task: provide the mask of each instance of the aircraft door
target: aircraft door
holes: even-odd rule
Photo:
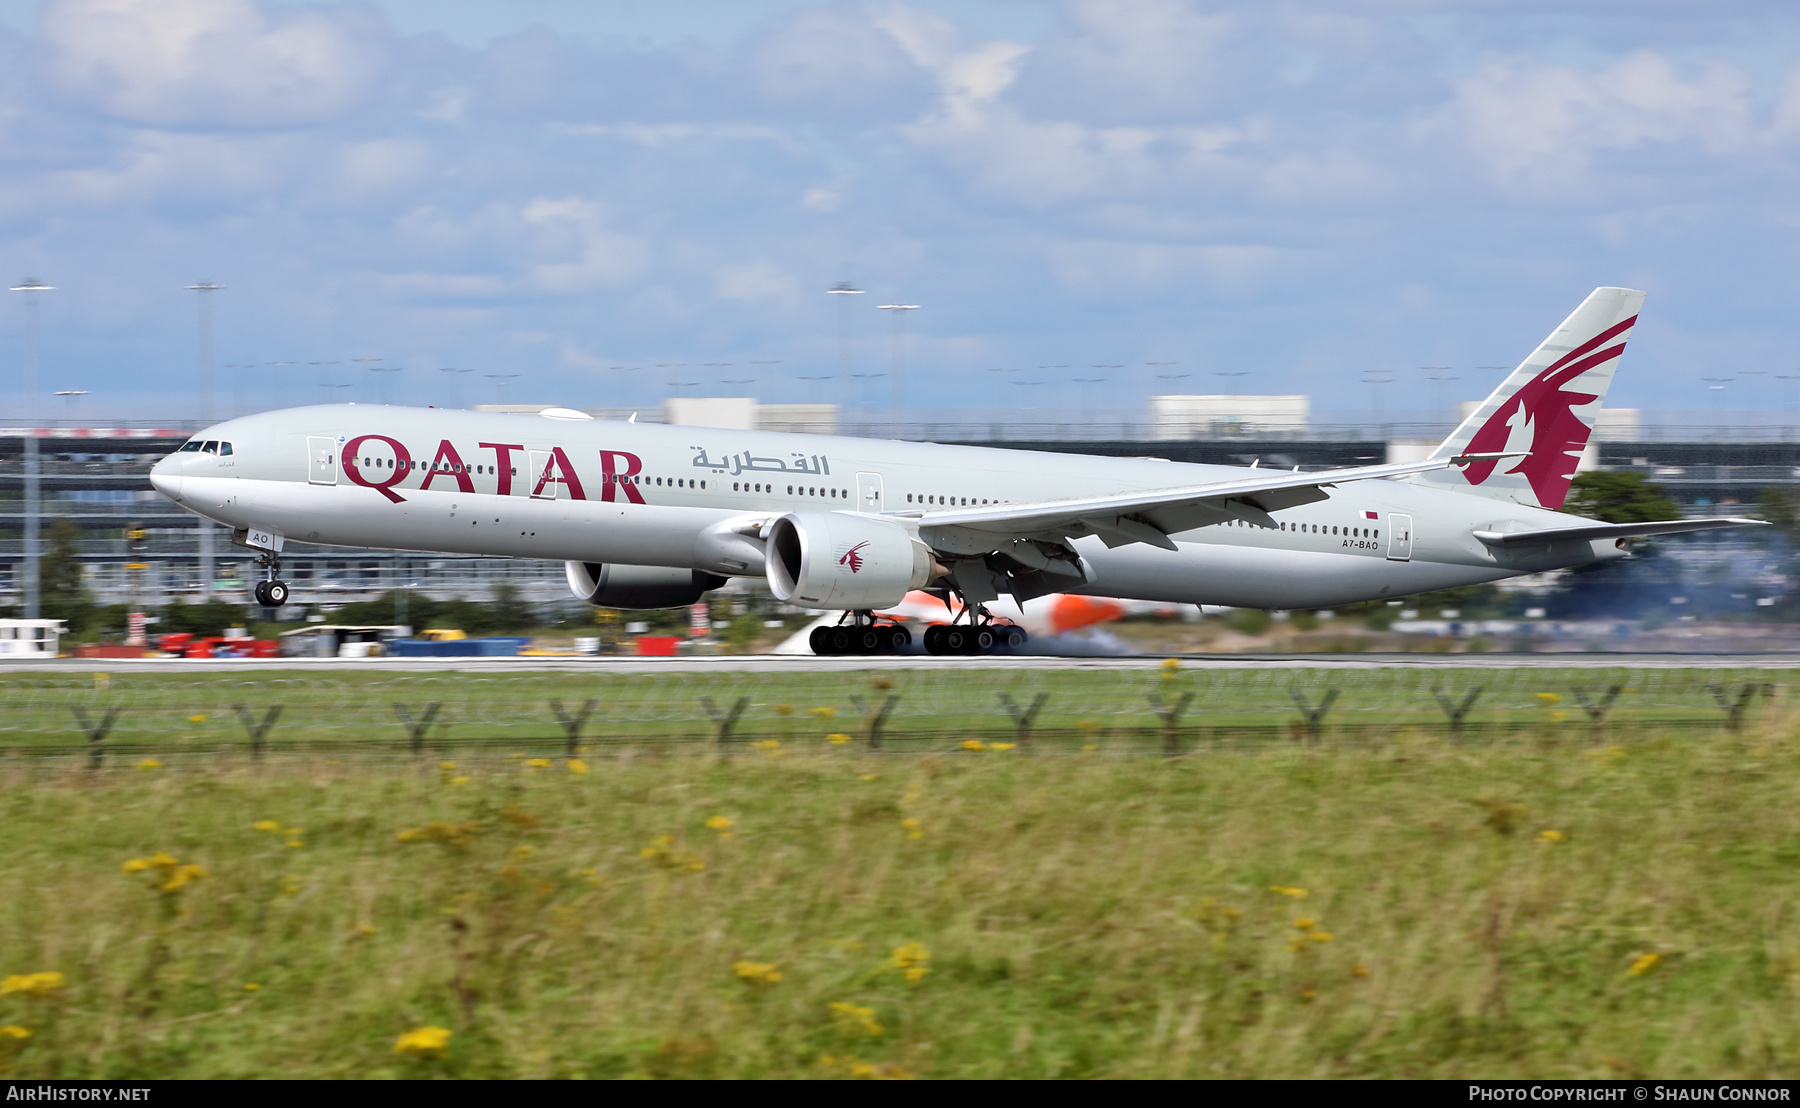
[[[1389,560],[1410,561],[1413,539],[1413,517],[1409,515],[1389,513],[1388,517],[1389,533],[1389,546],[1387,556]]]
[[[563,486],[554,470],[554,456],[551,451],[529,451],[531,497],[541,499],[557,499]]]
[[[309,483],[324,485],[336,485],[338,478],[338,446],[335,439],[324,436],[309,436],[307,441]]]
[[[858,506],[859,513],[878,514],[885,510],[882,479],[878,473],[860,473],[856,474]]]

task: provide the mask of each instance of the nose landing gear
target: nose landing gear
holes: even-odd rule
[[[290,594],[289,586],[279,579],[280,567],[279,557],[272,553],[264,552],[257,557],[256,562],[264,570],[265,579],[256,583],[253,589],[253,596],[258,603],[267,608],[278,608],[287,604]]]

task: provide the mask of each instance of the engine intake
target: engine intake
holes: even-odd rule
[[[779,517],[768,529],[765,567],[770,590],[778,600],[826,609],[861,610],[888,607],[901,601],[907,592],[924,586],[943,568],[936,565],[928,548],[899,525],[886,520],[838,512],[799,512]]]
[[[716,589],[727,583],[725,578],[697,570],[660,567],[590,563],[571,561],[564,564],[569,587],[579,599],[596,606],[633,610],[644,610],[680,607],[698,602],[706,591]]]

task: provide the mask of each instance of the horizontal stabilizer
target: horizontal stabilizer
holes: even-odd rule
[[[1590,523],[1567,527],[1547,528],[1505,533],[1481,530],[1473,532],[1475,538],[1487,545],[1497,547],[1511,547],[1561,542],[1615,539],[1691,532],[1743,526],[1765,526],[1763,521],[1733,517],[1713,518],[1616,524]]]

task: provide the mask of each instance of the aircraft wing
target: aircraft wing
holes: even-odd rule
[[[1275,526],[1271,512],[1327,499],[1322,489],[1346,482],[1399,477],[1512,454],[1470,454],[1421,461],[1310,472],[1261,471],[1228,481],[1123,494],[994,505],[906,511],[892,514],[919,520],[923,536],[944,535],[952,529],[980,532],[1010,539],[1040,538],[1054,541],[1096,534],[1109,548],[1140,542],[1170,550],[1177,549],[1171,534],[1238,518],[1266,528]]]
[[[1505,533],[1481,530],[1472,532],[1475,538],[1489,546],[1509,547],[1571,541],[1586,541],[1671,534],[1745,526],[1767,526],[1763,521],[1734,517],[1710,518],[1618,524],[1588,523],[1566,527],[1547,528]]]

